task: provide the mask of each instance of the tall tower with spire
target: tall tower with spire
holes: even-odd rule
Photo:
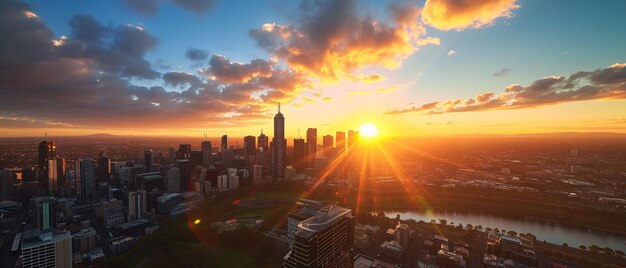
[[[272,171],[273,181],[276,182],[281,181],[285,179],[284,175],[286,166],[286,143],[284,129],[285,131],[285,120],[283,115],[280,110],[280,102],[278,105],[278,112],[274,118],[274,136],[272,142]]]

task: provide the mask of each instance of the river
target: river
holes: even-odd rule
[[[507,231],[511,230],[521,233],[531,233],[537,237],[537,240],[558,244],[566,243],[571,247],[577,247],[580,245],[588,246],[594,244],[602,248],[607,246],[615,250],[618,249],[626,252],[626,237],[591,231],[575,227],[536,221],[510,218],[503,217],[491,214],[476,212],[463,212],[439,210],[441,211],[385,211],[386,217],[395,218],[398,213],[401,220],[411,219],[428,222],[432,219],[438,221],[440,219],[446,219],[449,224],[454,223],[454,225],[463,224],[481,225],[484,228],[488,227],[493,228],[503,229]]]

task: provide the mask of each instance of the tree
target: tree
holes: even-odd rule
[[[518,233],[512,230],[511,230],[506,233],[511,236],[516,236],[517,234]]]
[[[447,224],[447,220],[445,219],[439,219],[439,223],[443,225],[446,225]]]
[[[563,243],[562,246],[564,247],[568,247],[568,244],[567,243]]]
[[[580,245],[579,248],[583,250],[587,250],[587,247],[584,245]]]
[[[466,229],[468,230],[472,230],[473,229],[473,225],[471,224],[466,224]]]
[[[489,227],[487,227],[485,228],[486,232],[491,232],[493,229]]]
[[[619,250],[615,250],[615,254],[618,256],[625,257],[626,255],[623,251]]]

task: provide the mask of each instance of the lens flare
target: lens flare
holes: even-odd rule
[[[201,220],[200,219],[196,219],[194,222],[195,225],[199,224],[200,222],[201,224]]]

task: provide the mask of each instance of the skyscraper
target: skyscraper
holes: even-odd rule
[[[297,171],[299,173],[304,173],[305,170],[307,166],[307,149],[306,144],[304,139],[294,139],[294,145],[293,162],[293,166]]]
[[[57,158],[48,160],[47,167],[48,174],[47,175],[47,184],[46,188],[47,190],[47,194],[51,196],[55,196],[57,192],[58,188],[58,181],[57,162],[56,164]]]
[[[147,172],[151,172],[152,171],[153,159],[153,150],[149,149],[144,151],[144,165],[146,166]]]
[[[79,201],[82,203],[91,202],[95,200],[95,177],[94,160],[91,158],[81,158],[76,161],[75,183],[76,191],[79,197]]]
[[[38,145],[38,171],[40,188],[44,189],[44,193],[48,194],[49,189],[49,184],[48,180],[50,172],[49,169],[49,161],[52,160],[54,161],[56,157],[56,147],[54,142],[50,141],[41,141]]]
[[[340,207],[332,205],[322,208],[312,216],[298,223],[293,238],[293,247],[287,254],[284,259],[283,266],[288,268],[305,267],[334,267],[345,268],[353,266],[352,260],[350,256],[354,241],[354,224],[350,209]]]
[[[258,147],[259,151],[264,152],[269,152],[269,141],[268,137],[264,134],[262,130],[261,129],[261,133],[258,137]]]
[[[42,234],[36,229],[24,231],[21,246],[21,259],[22,267],[47,267],[70,268],[73,266],[72,255],[72,234],[68,231],[53,232]]]
[[[255,155],[256,153],[256,138],[253,136],[249,135],[244,137],[244,147],[245,155]]]
[[[280,111],[280,104],[278,104],[278,112],[274,118],[274,132],[272,154],[272,173],[274,182],[281,181],[284,179],[284,174],[286,166],[286,142],[284,134],[285,120],[283,115]]]
[[[345,149],[345,142],[346,136],[345,132],[344,132],[338,131],[340,132],[336,132],[336,146],[338,155],[342,153]]]
[[[325,157],[330,157],[333,151],[333,140],[334,140],[332,135],[326,135],[324,136],[323,137],[323,150],[322,150],[324,158]]]
[[[140,219],[145,218],[147,202],[147,195],[145,190],[141,190],[133,192],[129,192],[128,197],[128,221],[134,221]]]
[[[307,139],[306,137],[307,143],[307,167],[312,168],[314,167],[314,161],[316,157],[317,149],[317,129],[315,128],[308,128],[307,131]]]
[[[359,132],[357,131],[349,130],[348,133],[348,143],[347,145],[349,150],[353,150],[355,146],[358,142],[359,136]]]
[[[100,156],[98,159],[98,165],[96,174],[97,174],[98,181],[103,182],[107,182],[110,180],[111,170],[111,165],[110,158],[109,158],[105,156]]]
[[[227,149],[228,147],[228,139],[226,134],[224,135],[222,135],[221,140],[221,151],[223,151]]]
[[[206,140],[202,142],[201,141],[202,160],[202,164],[204,167],[208,167],[211,165],[212,155],[212,145],[210,141]]]
[[[179,149],[176,153],[176,158],[179,159],[187,159],[191,158],[191,144],[181,144],[179,145]]]
[[[43,232],[51,232],[56,226],[57,200],[56,198],[52,197],[38,197],[33,200],[33,209],[34,227]]]

